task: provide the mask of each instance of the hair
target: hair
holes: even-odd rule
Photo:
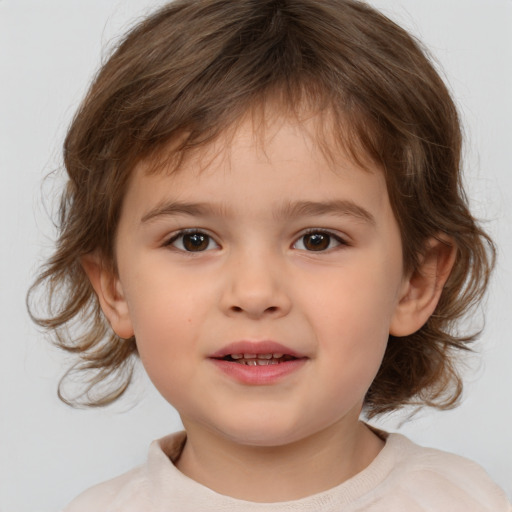
[[[434,313],[419,331],[404,337],[390,337],[382,365],[365,398],[365,410],[370,417],[410,404],[449,408],[457,404],[463,387],[455,356],[468,348],[477,335],[459,333],[459,323],[480,301],[486,289],[495,257],[494,245],[469,212],[461,175],[461,130],[457,110],[446,87],[418,41],[393,22],[363,2],[351,0],[179,0],[166,5],[133,28],[118,45],[97,74],[68,131],[64,146],[64,164],[69,177],[60,203],[59,235],[55,252],[42,269],[28,296],[30,312],[33,296],[41,287],[47,295],[45,315],[30,314],[36,322],[53,334],[55,344],[78,357],[61,382],[58,395],[69,404],[106,405],[122,395],[130,383],[137,354],[135,338],[120,339],[105,321],[95,293],[80,263],[83,256],[97,251],[115,272],[114,244],[123,198],[134,167],[143,160],[165,155],[171,141],[176,167],[187,152],[205,146],[240,120],[249,110],[273,98],[290,113],[307,104],[309,111],[327,112],[332,120],[332,135],[358,161],[372,161],[384,171],[392,209],[400,226],[405,269],[416,269],[427,239],[449,240],[456,250],[456,261]],[[80,393],[71,398],[64,396],[62,384],[75,373],[87,375]]]

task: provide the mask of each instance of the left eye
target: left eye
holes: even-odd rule
[[[305,234],[294,243],[293,248],[301,250],[321,252],[328,250],[343,244],[343,240],[329,232],[318,231],[314,231]]]
[[[214,249],[219,247],[217,243],[207,234],[199,231],[194,231],[192,232],[182,232],[177,234],[168,241],[166,245],[175,247],[176,249],[188,252],[202,252],[208,250]]]

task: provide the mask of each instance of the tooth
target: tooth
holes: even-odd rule
[[[263,359],[265,360],[272,359],[272,354],[258,354],[257,357],[259,359]]]
[[[270,361],[266,359],[257,359],[257,365],[263,366],[264,365],[269,365]]]
[[[231,358],[236,360],[241,359],[243,358],[243,354],[230,354]]]
[[[246,363],[247,365],[254,366],[258,365],[258,363],[256,359],[251,359],[253,360],[248,360]]]
[[[273,353],[272,356],[277,359],[281,358],[281,356],[282,358],[284,354],[280,353]]]
[[[255,359],[257,357],[256,354],[245,354],[244,352],[243,357],[246,359]]]

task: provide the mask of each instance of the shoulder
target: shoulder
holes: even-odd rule
[[[171,460],[179,454],[184,443],[185,435],[181,432],[153,442],[150,447],[147,461],[142,465],[114,478],[91,487],[73,500],[62,512],[137,512],[153,510],[154,488],[163,477],[172,484],[173,476],[176,471]]]
[[[120,511],[119,506],[136,501],[138,506],[145,505],[147,501],[145,487],[145,481],[144,468],[141,466],[115,478],[94,486],[82,493],[71,502],[68,506],[64,508],[63,512],[89,512],[92,510],[114,512]]]
[[[401,491],[425,510],[449,510],[453,512],[458,511],[507,512],[511,510],[509,502],[505,494],[490,478],[483,468],[474,462],[460,456],[435,449],[421,447],[399,434],[391,434],[388,439],[389,449],[394,455],[394,470],[389,474],[388,483],[394,483]]]

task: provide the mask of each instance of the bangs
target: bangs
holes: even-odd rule
[[[285,120],[294,122],[303,129],[304,135],[309,138],[335,171],[340,159],[348,158],[361,169],[368,170],[372,167],[383,167],[380,155],[378,132],[367,114],[348,99],[338,100],[320,83],[311,81],[294,84],[277,85],[253,95],[251,99],[227,109],[219,116],[214,115],[161,142],[141,149],[139,153],[139,161],[144,159],[144,166],[147,174],[176,172],[185,161],[201,153],[205,155],[215,145],[219,151],[228,149],[241,124],[250,122],[257,146],[264,154],[267,137]],[[216,157],[218,150],[212,157]]]

